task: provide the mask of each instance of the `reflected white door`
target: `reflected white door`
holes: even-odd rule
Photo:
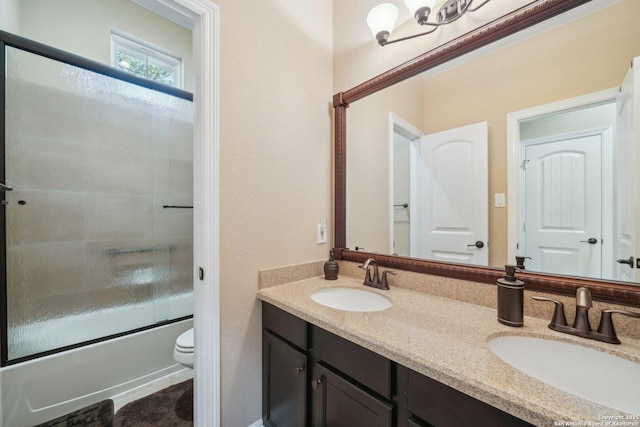
[[[524,255],[533,258],[526,263],[530,269],[552,273],[601,278],[602,259],[602,134],[589,134],[585,135],[570,135],[542,143],[527,145],[525,149],[525,182]]]
[[[441,261],[481,265],[488,265],[489,252],[488,243],[488,127],[486,121],[422,137],[420,142],[418,168],[418,182],[420,230],[420,257]]]
[[[636,217],[637,207],[640,202],[640,196],[637,186],[635,167],[639,164],[640,151],[635,148],[638,143],[637,131],[640,119],[638,115],[640,98],[640,92],[636,86],[640,83],[640,78],[636,75],[639,71],[640,63],[639,58],[634,58],[633,65],[629,70],[621,86],[621,90],[617,102],[617,122],[618,136],[616,146],[617,211],[616,216],[616,260],[628,260],[632,265],[618,262],[614,268],[615,279],[634,282],[640,281],[640,276],[633,262],[638,255],[636,251],[640,244],[636,230],[640,230],[640,220]]]

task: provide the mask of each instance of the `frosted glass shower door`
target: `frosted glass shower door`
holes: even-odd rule
[[[5,47],[5,181],[14,189],[4,193],[6,275],[6,337],[3,362],[22,359],[192,315],[192,209],[163,208],[168,205],[192,206],[193,171],[192,146],[192,102],[190,96],[181,97],[142,86],[91,70],[82,62],[82,68],[13,47]]]

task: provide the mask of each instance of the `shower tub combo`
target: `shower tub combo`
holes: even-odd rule
[[[2,200],[0,221],[4,226],[0,247],[0,265],[2,272],[0,399],[3,425],[20,427],[39,424],[185,370],[172,359],[176,337],[192,327],[193,251],[193,115],[192,94],[0,31],[0,108],[1,142],[4,154],[0,177]]]

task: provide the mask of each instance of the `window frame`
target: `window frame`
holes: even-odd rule
[[[112,29],[110,38],[111,44],[111,64],[114,68],[129,72],[123,68],[118,66],[117,59],[117,52],[122,51],[132,56],[139,57],[144,57],[147,67],[151,64],[157,66],[173,70],[174,76],[174,82],[173,86],[164,83],[150,78],[146,75],[142,76],[136,73],[131,73],[138,76],[170,87],[174,87],[178,89],[183,89],[183,58],[176,54],[166,49],[126,33]]]

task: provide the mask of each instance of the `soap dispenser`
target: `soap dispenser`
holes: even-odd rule
[[[523,309],[524,283],[515,277],[516,266],[512,265],[505,265],[506,274],[505,277],[497,280],[497,321],[503,324],[514,327],[523,327]]]
[[[324,272],[326,280],[336,280],[338,277],[339,265],[334,259],[334,255],[333,251],[330,251],[330,259],[324,263]]]

